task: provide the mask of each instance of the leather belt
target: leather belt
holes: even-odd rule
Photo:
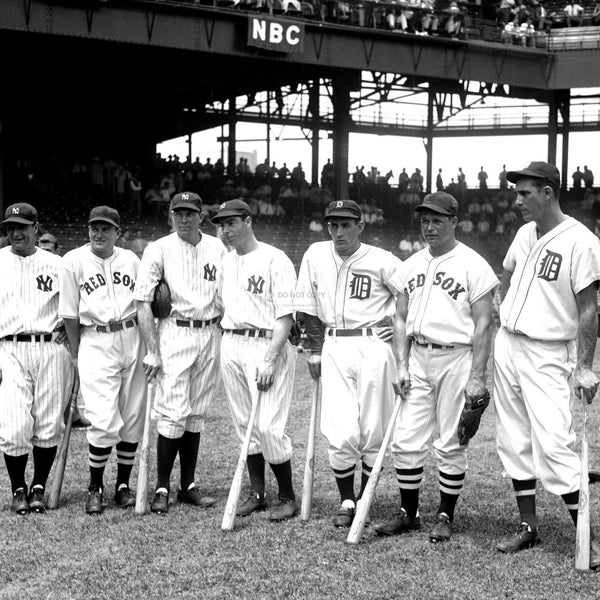
[[[96,331],[100,333],[104,333],[115,332],[135,327],[137,324],[137,317],[133,317],[133,318],[123,321],[112,323],[106,326],[99,325],[95,327]]]
[[[434,349],[451,350],[455,348],[455,346],[453,345],[443,345],[435,343],[422,343],[418,341],[413,339],[413,342],[418,345],[423,347],[427,347],[429,349]]]
[[[203,321],[204,320],[188,320],[176,319],[176,325],[180,327],[199,328],[205,327],[217,323],[221,317],[215,317],[211,319]]]
[[[7,341],[26,342],[47,342],[52,341],[53,337],[53,333],[44,333],[42,334],[22,334],[8,335],[0,339]]]
[[[257,338],[261,338],[272,339],[272,331],[268,330],[260,329],[226,329],[225,331],[232,334],[248,337]]]
[[[376,335],[375,329],[373,328],[342,329],[330,328],[327,331],[327,336],[340,337],[371,336]]]

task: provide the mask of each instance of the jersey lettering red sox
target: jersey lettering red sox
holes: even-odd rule
[[[24,257],[14,254],[9,246],[0,250],[0,337],[22,333],[45,333],[53,331],[63,322],[58,316],[59,286],[59,271],[63,261],[61,257],[37,248],[34,254]],[[18,302],[13,301],[18,297]]]
[[[59,306],[59,315],[64,318],[79,319],[82,326],[105,325],[132,317],[137,313],[132,293],[134,288],[139,266],[139,259],[133,252],[116,246],[112,255],[105,259],[95,256],[88,244],[65,254],[63,268],[60,275],[61,292]]]
[[[395,296],[402,290],[402,279],[403,263],[391,253],[376,247],[364,244],[351,256],[343,260],[335,251],[332,241],[313,243],[306,252],[302,260],[294,302],[295,310],[316,316],[328,327],[349,329],[375,326],[383,317],[393,317],[395,310]]]
[[[475,328],[472,313],[472,304],[489,292],[493,291],[498,284],[498,280],[489,264],[477,253],[465,245],[459,242],[453,250],[439,257],[433,257],[427,247],[413,255],[404,262],[405,272],[403,283],[403,293],[408,298],[407,335],[423,343],[436,343],[446,345],[472,345]]]
[[[500,309],[501,324],[511,332],[525,335],[533,339],[548,341],[567,341],[576,339],[578,324],[578,311],[576,295],[595,281],[600,280],[600,241],[589,229],[575,219],[570,217],[538,239],[536,223],[532,222],[526,224],[519,229],[508,251],[503,264],[504,269],[512,273],[510,286]]]

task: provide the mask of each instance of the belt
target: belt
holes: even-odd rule
[[[413,339],[413,343],[423,347],[426,347],[431,350],[431,349],[435,349],[450,350],[454,349],[456,347],[453,345],[443,345],[435,343],[425,343],[417,342],[419,341]]]
[[[261,338],[272,339],[272,331],[268,330],[260,329],[226,329],[225,331],[232,334],[255,338]]]
[[[186,320],[176,319],[176,325],[180,327],[199,328],[205,327],[217,323],[221,317],[215,317],[211,319],[203,321],[204,320]]]
[[[342,337],[369,336],[377,335],[374,328],[341,329],[329,328],[327,331],[327,336]]]
[[[137,323],[137,317],[133,317],[133,318],[123,321],[112,323],[106,326],[102,326],[100,325],[95,327],[96,331],[100,333],[104,333],[115,332],[135,327]]]
[[[42,334],[23,334],[9,335],[0,339],[5,341],[28,342],[47,342],[52,341],[53,337],[53,333],[46,333]]]

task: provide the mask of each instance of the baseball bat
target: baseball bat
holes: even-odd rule
[[[312,405],[306,454],[301,507],[301,521],[309,521],[311,516],[314,479],[314,468],[315,446],[317,422],[317,417],[319,401],[319,390],[320,378],[316,379]]]
[[[260,392],[253,400],[247,428],[243,441],[240,453],[226,504],[221,527],[222,531],[230,531],[234,528],[236,512],[242,485],[243,477],[254,424],[257,412]]]
[[[75,370],[73,383],[68,406],[69,406],[65,430],[58,453],[54,477],[48,499],[48,509],[56,509],[59,504],[61,491],[67,459],[74,414],[80,386],[79,375],[77,370]]]
[[[136,499],[135,507],[134,511],[136,515],[143,515],[147,513],[148,509],[149,460],[149,446],[151,431],[151,415],[155,385],[154,383],[149,383],[145,413],[143,434],[140,452],[140,457],[137,482]]]
[[[575,568],[578,570],[588,570],[590,565],[590,524],[589,501],[588,448],[587,428],[588,418],[588,398],[585,392],[582,394],[584,407],[582,434],[580,485],[576,537],[575,560]]]
[[[393,411],[380,448],[370,475],[369,480],[358,503],[354,518],[346,540],[347,544],[358,544],[361,538],[364,528],[374,497],[375,490],[381,473],[385,457],[395,426],[401,405],[402,395],[396,395],[396,399]]]

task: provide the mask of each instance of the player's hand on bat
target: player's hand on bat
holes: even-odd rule
[[[307,362],[310,375],[315,381],[321,376],[321,354],[311,354],[308,358]]]
[[[410,377],[408,371],[406,367],[398,367],[398,373],[397,380],[393,382],[393,386],[395,394],[405,397],[410,388]]]
[[[478,376],[471,375],[466,385],[465,389],[465,393],[466,397],[471,398],[476,398],[480,396],[484,393],[485,387],[485,383],[484,379]]]
[[[162,365],[161,357],[156,353],[149,352],[144,358],[143,361],[143,367],[147,382],[150,383],[157,375]]]
[[[575,370],[574,379],[574,387],[577,398],[581,399],[583,393],[587,399],[588,404],[590,404],[596,394],[599,384],[599,380],[595,373],[590,369],[583,367],[579,367]]]
[[[257,366],[256,371],[256,377],[257,387],[259,391],[264,391],[268,390],[271,386],[273,382],[275,371],[275,361],[269,361],[265,360]]]

